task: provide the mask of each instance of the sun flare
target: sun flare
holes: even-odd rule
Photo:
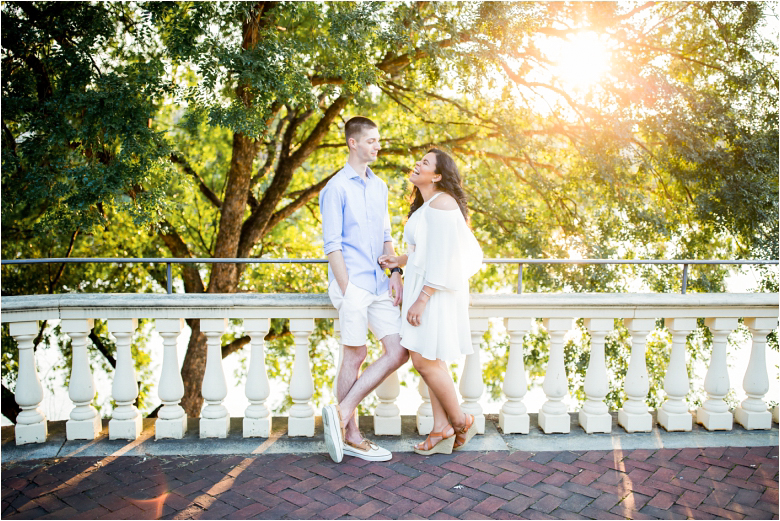
[[[599,82],[610,67],[610,53],[602,39],[594,32],[576,33],[566,40],[560,41],[557,49],[551,49],[550,56],[555,64],[559,78],[568,86],[577,89],[586,89]]]

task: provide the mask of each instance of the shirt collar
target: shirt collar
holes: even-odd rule
[[[347,177],[351,179],[356,178],[360,179],[361,177],[349,163],[347,162],[343,170]],[[375,175],[369,167],[367,167],[366,170],[367,177],[369,180],[375,177]]]

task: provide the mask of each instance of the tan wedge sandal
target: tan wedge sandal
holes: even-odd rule
[[[456,433],[454,433],[446,438],[444,432],[453,427],[448,424],[442,432],[431,432],[428,436],[422,443],[420,447],[416,446],[414,448],[414,452],[421,455],[444,454],[451,454],[454,446]],[[438,443],[433,444],[430,437],[438,437],[442,438]]]
[[[453,450],[457,451],[462,449],[465,444],[477,433],[477,428],[474,416],[467,413],[466,417],[467,421],[465,426],[456,430],[455,442],[454,445]]]

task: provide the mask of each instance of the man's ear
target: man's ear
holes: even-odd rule
[[[356,148],[357,143],[355,139],[353,138],[349,138],[347,141],[347,145],[349,150]]]

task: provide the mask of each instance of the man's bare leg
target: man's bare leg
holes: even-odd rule
[[[359,350],[347,355],[348,351],[359,348],[344,346],[344,355],[337,386],[337,396],[342,416],[342,421],[346,421],[346,440],[355,443],[360,443],[361,439],[354,413],[359,403],[382,383],[388,375],[403,365],[409,359],[409,352],[400,345],[400,338],[398,334],[385,336],[381,341],[384,348],[383,353],[378,359],[371,364],[358,376],[359,369],[365,357],[365,351],[362,352],[362,359]]]
[[[336,397],[340,405],[342,425],[346,422],[347,439],[355,443],[359,443],[359,433],[356,419],[354,414],[347,416],[348,411],[343,407],[342,402],[354,386],[360,375],[360,369],[367,355],[367,349],[366,345],[358,346],[351,346],[343,345],[343,355],[336,386]]]

